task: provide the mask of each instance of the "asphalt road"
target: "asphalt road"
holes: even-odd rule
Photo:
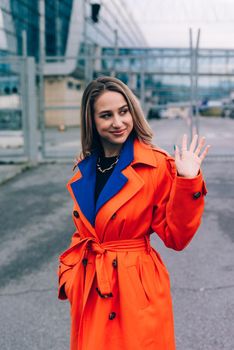
[[[57,300],[57,257],[67,246],[74,229],[71,215],[72,209],[72,202],[65,187],[66,182],[72,174],[72,164],[47,164],[24,172],[0,187],[0,205],[1,209],[0,224],[0,332],[0,350],[69,350],[69,303]],[[152,240],[153,245],[159,250],[170,272],[175,318],[177,350],[234,350],[234,221],[234,181],[233,170],[234,162],[213,160],[204,164],[203,169],[209,192],[206,197],[206,207],[202,224],[197,234],[187,249],[181,252],[175,252],[164,247],[155,234]]]

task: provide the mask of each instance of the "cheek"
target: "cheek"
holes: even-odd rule
[[[133,119],[131,115],[130,115],[128,119],[128,124],[131,129],[133,129]]]
[[[94,117],[94,122],[97,130],[99,130],[101,126],[101,123],[99,118]]]
[[[96,127],[97,131],[100,133],[105,131],[108,127],[108,122],[106,120],[98,119],[99,120],[95,119],[94,120]]]

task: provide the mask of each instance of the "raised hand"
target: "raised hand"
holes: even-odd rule
[[[208,152],[210,147],[208,144],[202,152],[202,149],[205,145],[205,137],[201,137],[198,142],[198,136],[197,134],[194,135],[191,143],[189,149],[187,147],[187,134],[183,135],[181,150],[179,148],[176,144],[175,149],[175,163],[177,170],[178,175],[183,177],[190,178],[197,176],[199,172],[200,167]]]

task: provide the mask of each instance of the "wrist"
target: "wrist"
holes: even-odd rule
[[[197,173],[197,174],[192,175],[188,175],[180,174],[177,170],[177,175],[178,177],[182,177],[187,179],[192,178],[194,178],[200,174],[200,168],[198,172]]]

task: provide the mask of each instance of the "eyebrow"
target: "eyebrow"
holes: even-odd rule
[[[113,111],[110,110],[104,110],[97,113],[100,115],[104,113],[108,113]],[[118,109],[120,110],[126,107],[128,107],[128,105],[126,104],[122,106]]]

